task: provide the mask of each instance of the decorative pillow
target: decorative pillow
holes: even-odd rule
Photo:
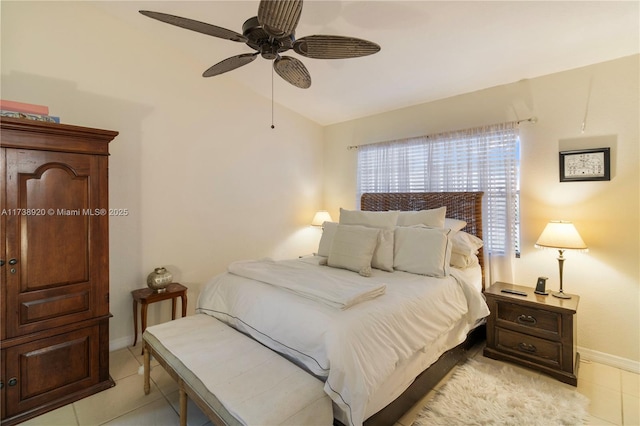
[[[468,256],[464,255],[454,252],[451,253],[450,265],[458,269],[465,269],[469,267],[479,265],[479,260],[476,255]]]
[[[320,240],[317,254],[320,256],[328,257],[330,251],[334,236],[338,226],[338,223],[332,222],[324,222],[323,227],[323,232]]]
[[[445,218],[444,227],[450,229],[454,232],[456,232],[460,231],[467,225],[466,221],[450,218]]]
[[[345,225],[359,225],[377,228],[391,229],[396,226],[399,212],[397,211],[382,211],[384,212],[371,211],[347,210],[340,208],[340,216],[339,223]]]
[[[395,234],[394,269],[417,274],[438,277],[444,277],[449,275],[450,269],[450,262],[452,245],[448,235],[452,232],[448,229],[420,227],[396,227]]]
[[[359,226],[338,225],[333,240],[327,261],[328,266],[350,270],[357,272],[361,275],[367,277],[371,275],[371,261],[378,241],[379,229]]]
[[[394,250],[394,240],[395,234],[394,229],[380,229],[378,240],[373,256],[371,264],[373,268],[384,270],[389,272],[393,272]]]
[[[386,211],[382,212],[372,211],[359,211],[347,210],[340,208],[340,224],[349,225],[359,225],[369,227],[378,228],[392,232],[382,232],[379,236],[378,243],[372,261],[372,267],[383,270],[393,272],[393,252],[394,236],[393,229],[395,228],[399,212],[397,211]]]
[[[446,210],[446,206],[439,207],[441,208],[417,211],[405,211],[399,212],[397,223],[398,226],[407,226],[424,225],[439,228],[443,228],[445,223]]]
[[[371,267],[387,271],[393,272],[394,229],[381,229],[379,233],[378,239],[371,263]],[[320,241],[317,254],[320,256],[328,257],[330,252],[333,240],[339,224],[334,222],[325,222],[323,225],[324,230]]]
[[[478,250],[483,246],[483,241],[475,236],[465,232],[461,231],[454,234],[452,238],[453,245],[452,252],[460,254],[465,256],[470,257],[477,254]]]

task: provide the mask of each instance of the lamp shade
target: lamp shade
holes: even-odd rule
[[[534,247],[541,248],[553,248],[560,249],[583,250],[587,250],[587,246],[579,234],[572,222],[566,221],[550,221],[546,226],[537,241]]]
[[[329,213],[325,210],[321,210],[316,212],[311,223],[312,226],[322,226],[324,222],[332,222],[332,219]]]

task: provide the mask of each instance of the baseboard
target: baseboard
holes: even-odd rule
[[[614,367],[634,373],[640,374],[640,362],[628,359],[605,353],[582,347],[577,347],[577,350],[580,354],[581,361],[591,361],[596,362]]]
[[[133,341],[133,336],[126,336],[128,337],[123,337],[118,339],[110,340],[109,343],[109,352],[121,349],[132,345]],[[140,341],[140,336],[138,336],[138,340]]]

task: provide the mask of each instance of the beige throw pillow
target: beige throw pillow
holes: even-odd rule
[[[318,255],[321,256],[328,257],[330,251],[334,236],[338,226],[338,223],[332,222],[324,222],[323,227],[322,235],[319,244],[318,251]]]
[[[333,240],[327,261],[328,266],[345,269],[357,272],[361,275],[367,277],[371,275],[371,262],[378,240],[380,230],[375,228],[370,228],[362,226],[338,225]]]
[[[449,236],[450,230],[446,229],[422,227],[397,227],[395,233],[394,269],[417,274],[438,277],[444,277],[449,275],[450,271],[450,262],[452,245]]]

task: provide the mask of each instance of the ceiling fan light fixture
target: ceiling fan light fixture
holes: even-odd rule
[[[260,53],[263,58],[269,60],[273,60],[277,58],[278,56],[278,46],[269,44],[263,44],[260,49]]]

